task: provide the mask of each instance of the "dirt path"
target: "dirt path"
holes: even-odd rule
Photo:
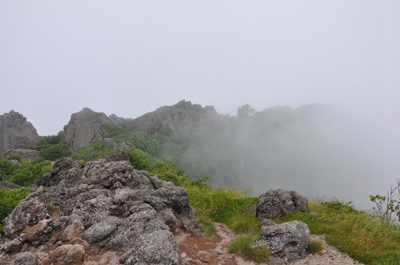
[[[216,231],[212,237],[192,236],[187,237],[186,240],[180,243],[179,247],[181,251],[184,265],[199,264],[222,265],[256,265],[256,263],[245,259],[243,256],[229,253],[228,251],[228,247],[234,235],[233,231],[225,225],[220,223],[216,223]],[[310,239],[321,241],[323,242],[324,250],[319,254],[308,256],[304,259],[293,262],[289,265],[362,265],[362,263],[357,262],[348,257],[347,255],[340,252],[335,248],[327,244],[326,243],[323,236],[312,235]]]

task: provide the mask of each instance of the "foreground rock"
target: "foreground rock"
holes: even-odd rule
[[[305,258],[306,254],[306,251],[308,247],[310,239],[310,231],[308,225],[300,221],[295,220],[295,221],[285,223],[277,225],[268,225],[262,226],[260,230],[261,234],[261,238],[252,245],[255,247],[265,247],[269,248],[274,263],[287,263],[297,259]]]
[[[11,112],[0,115],[0,155],[4,155],[5,152],[10,149],[15,149],[24,146],[31,145],[35,145],[39,139],[39,135],[34,127],[31,123],[27,121],[26,117],[19,113],[14,111],[9,111]]]
[[[10,260],[10,257],[21,258],[14,253],[30,251],[36,256],[39,264],[83,264],[85,257],[108,250],[120,253],[119,263],[124,264],[181,264],[181,257],[174,236],[184,233],[198,232],[198,219],[194,216],[195,211],[191,206],[185,189],[151,175],[147,172],[133,169],[126,154],[116,153],[108,157],[87,163],[84,167],[70,158],[57,159],[52,171],[46,173],[38,183],[39,188],[24,199],[5,220],[4,233],[7,239],[0,249],[0,260]],[[28,253],[25,257],[34,260]]]
[[[308,200],[302,195],[295,191],[288,191],[281,189],[277,189],[275,190],[270,190],[260,195],[256,207],[256,216],[260,219],[281,217],[299,210],[304,212],[308,210]]]

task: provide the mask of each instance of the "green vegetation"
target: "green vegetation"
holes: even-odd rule
[[[43,158],[39,158],[31,161],[22,160],[21,162],[22,166],[19,167],[10,163],[9,159],[2,158],[0,161],[0,181],[7,181],[23,186],[28,186],[33,183],[47,172],[51,170],[52,168],[51,162],[47,161],[46,162]]]
[[[33,190],[23,187],[24,188],[16,189],[11,189],[1,188],[0,191],[0,232],[4,231],[3,230],[4,224],[4,220],[12,211],[18,204],[21,200],[25,198],[29,193],[33,191]]]
[[[146,133],[142,131],[137,130],[133,128],[120,128],[116,126],[110,125],[104,125],[103,127],[107,132],[104,138],[112,138],[116,143],[120,144],[124,142],[128,145],[133,148],[142,150],[142,151],[147,153],[152,156],[157,157],[160,148],[158,140],[153,136],[151,136]]]
[[[400,221],[400,178],[397,181],[397,186],[391,186],[387,193],[387,196],[376,195],[374,196],[370,195],[370,200],[375,203],[376,207],[374,209],[377,215],[385,221],[390,222]]]
[[[233,253],[237,253],[239,252],[243,254],[249,258],[256,261],[260,263],[262,262],[266,262],[268,261],[270,256],[269,249],[264,247],[252,247],[251,244],[255,241],[259,239],[260,235],[256,233],[251,233],[247,234],[243,234],[238,236],[233,240],[232,241],[229,247],[229,252]]]
[[[26,146],[21,148],[26,149],[36,150],[40,151],[40,155],[46,160],[54,161],[54,160],[71,155],[71,151],[69,147],[65,142],[65,138],[63,136],[59,135],[60,136],[48,136],[44,137],[40,140],[38,142],[35,146]]]
[[[317,234],[325,234],[326,241],[351,257],[361,262],[368,264],[391,264],[395,265],[400,263],[400,227],[392,223],[383,220],[378,216],[361,211],[356,210],[350,203],[344,203],[337,201],[324,202],[318,201],[313,201],[308,204],[314,212],[307,213],[297,212],[292,215],[279,220],[274,220],[277,222],[285,222],[295,220],[299,220],[307,223],[312,233]]]
[[[104,141],[100,140],[92,143],[88,146],[80,149],[74,154],[71,157],[76,160],[79,160],[85,162],[91,161],[100,158],[106,154],[110,153],[112,151],[111,150],[107,148]]]
[[[239,182],[241,172],[252,172],[251,159],[242,165],[232,162],[246,160],[249,154],[237,139],[242,139],[233,133],[230,139],[218,133],[216,128],[204,126],[195,136],[185,136],[157,129],[162,124],[157,124],[152,135],[127,127],[104,126],[106,133],[105,137],[109,137],[119,144],[123,142],[134,148],[124,151],[129,155],[130,161],[135,169],[146,170],[164,180],[172,181],[175,185],[185,187],[188,193],[191,205],[196,209],[202,231],[209,236],[215,232],[214,222],[223,222],[234,230],[237,235],[228,249],[234,253],[239,252],[256,261],[263,262],[269,258],[269,251],[263,248],[254,248],[250,245],[259,238],[260,222],[250,210],[251,206],[255,205],[258,198],[252,197],[252,190],[241,191],[234,186],[224,187],[210,185],[206,182],[229,184]],[[396,194],[400,189],[393,189],[385,196],[371,196],[371,200],[377,204],[376,214],[359,211],[350,204],[337,201],[311,201],[309,205],[312,211],[304,213],[298,212],[279,220],[273,220],[278,223],[297,220],[307,223],[313,234],[325,234],[326,241],[360,262],[377,265],[400,264],[400,229],[392,217],[400,217],[400,195]],[[28,147],[40,151],[42,158],[30,162],[13,157],[21,162],[21,167],[12,164],[9,159],[0,158],[0,181],[8,181],[21,185],[30,185],[52,168],[49,160],[71,155],[69,148],[59,136],[44,137],[35,147]],[[13,190],[0,189],[0,231],[4,223],[4,219],[12,210],[31,190],[24,188]],[[97,159],[111,152],[106,146],[104,141],[97,141],[77,151],[71,157],[85,162]],[[240,110],[242,122],[252,122],[256,124],[257,120],[263,118],[255,114],[251,108],[245,106]],[[311,254],[321,252],[322,246],[320,242],[311,241],[308,250]],[[55,215],[57,208],[49,204],[45,206]],[[178,164],[183,165],[192,173],[190,177]],[[271,128],[261,128],[265,133]],[[187,148],[193,143],[192,149]],[[205,176],[211,175],[212,179]],[[229,174],[229,179],[225,178]]]
[[[321,241],[316,241],[310,240],[309,244],[308,249],[307,249],[309,253],[314,254],[316,254],[322,251],[323,249],[323,245]]]

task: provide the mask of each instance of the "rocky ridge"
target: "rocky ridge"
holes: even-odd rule
[[[195,209],[190,206],[186,190],[181,187],[176,187],[173,183],[161,180],[145,171],[134,170],[126,154],[119,152],[98,160],[89,162],[84,166],[70,158],[64,158],[56,161],[51,172],[46,173],[38,183],[39,188],[24,199],[5,220],[3,243],[0,247],[0,264],[35,264],[84,264],[92,258],[111,251],[114,257],[119,257],[120,264],[181,264],[180,252],[174,237],[198,232],[198,220],[195,216]],[[32,263],[21,263],[21,260],[33,260]]]

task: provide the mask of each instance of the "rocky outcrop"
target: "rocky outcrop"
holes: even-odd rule
[[[11,112],[0,115],[0,155],[3,155],[6,151],[10,149],[14,149],[25,146],[30,145],[35,145],[39,139],[39,137],[36,130],[31,123],[27,121],[26,117],[19,113],[14,111],[9,111]]]
[[[131,126],[151,134],[162,132],[179,132],[185,134],[190,134],[201,124],[216,120],[221,123],[221,126],[227,123],[215,110],[214,107],[210,106],[203,107],[197,104],[193,104],[189,101],[183,100],[172,106],[163,106],[154,111],[143,115],[131,121]]]
[[[6,157],[17,156],[18,156],[25,160],[32,160],[40,157],[40,152],[37,150],[19,149],[9,149],[11,150],[7,150],[4,156]]]
[[[310,241],[310,231],[308,225],[300,221],[295,220],[295,221],[285,223],[277,225],[272,225],[270,224],[262,226],[260,230],[261,236],[259,240],[253,243],[252,247],[264,247],[268,248],[272,257],[273,264],[278,264],[287,263],[297,259],[304,258]]]
[[[65,139],[67,144],[75,151],[79,149],[87,146],[91,143],[98,140],[102,140],[104,132],[103,125],[107,124],[116,125],[116,123],[105,114],[99,112],[95,112],[88,108],[84,108],[83,110],[77,113],[72,114],[69,123],[64,127]]]
[[[124,142],[120,143],[122,144],[117,144],[113,139],[109,138],[104,138],[104,140],[105,144],[108,149],[113,150],[115,151],[120,150],[122,151],[124,148],[128,149],[132,148],[129,146]]]
[[[198,232],[198,219],[194,216],[195,210],[190,205],[186,190],[171,183],[161,180],[145,171],[135,170],[130,163],[126,154],[120,152],[95,161],[89,162],[84,166],[70,158],[63,158],[56,161],[52,171],[46,173],[38,183],[40,187],[24,199],[5,220],[4,233],[8,240],[0,248],[0,259],[9,260],[11,256],[18,252],[23,252],[31,246],[36,256],[47,257],[46,262],[57,264],[81,264],[86,257],[109,249],[120,253],[119,263],[124,264],[181,264],[181,257],[174,236],[186,233]],[[28,254],[24,256],[34,262],[34,258]]]
[[[2,181],[4,182],[0,182],[0,190],[1,188],[12,189],[18,189],[22,187],[18,185],[7,181]]]
[[[299,210],[304,212],[308,210],[308,200],[302,195],[295,191],[288,191],[281,189],[277,189],[275,190],[270,190],[260,195],[256,207],[256,216],[260,219],[281,217]]]

